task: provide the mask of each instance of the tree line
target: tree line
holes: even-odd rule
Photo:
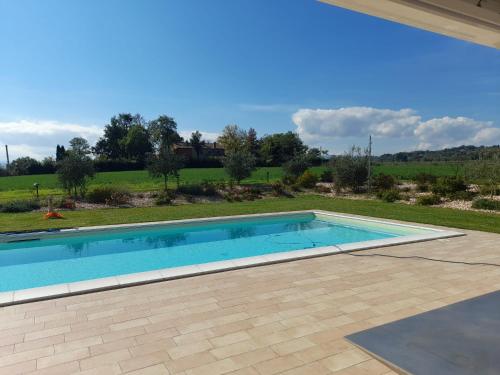
[[[208,146],[208,142],[199,131],[194,131],[188,139],[183,139],[178,132],[177,123],[171,116],[162,115],[155,119],[147,121],[139,114],[121,113],[111,118],[109,123],[105,125],[103,135],[94,146],[89,146],[87,155],[91,158],[96,171],[109,171],[143,169],[147,168],[149,158],[167,145],[171,149],[178,145],[189,146],[194,150],[192,157],[184,157],[183,163],[185,167],[198,166],[222,167],[223,162],[222,157],[212,156],[204,156],[203,150]],[[318,148],[308,148],[296,133],[290,132],[270,134],[259,138],[256,131],[252,128],[245,130],[236,125],[227,125],[216,142],[223,147],[226,154],[231,150],[244,144],[247,151],[252,155],[256,166],[280,166],[298,155],[307,154],[312,164],[319,165],[327,155]],[[1,170],[0,174],[22,175],[35,174],[55,173],[58,168],[58,163],[66,157],[68,153],[64,145],[56,145],[56,157],[46,157],[41,162],[30,157],[20,157],[11,162],[9,171]]]
[[[492,160],[500,158],[500,145],[490,146],[462,146],[432,151],[428,150],[424,151],[422,150],[407,152],[400,152],[392,154],[384,154],[376,157],[376,161],[383,162],[417,162],[426,161],[430,162],[447,161],[462,161],[485,160]]]

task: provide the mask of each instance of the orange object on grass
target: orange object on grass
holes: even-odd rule
[[[62,219],[63,217],[62,215],[56,212],[49,212],[43,216],[45,217],[43,218],[48,219]]]

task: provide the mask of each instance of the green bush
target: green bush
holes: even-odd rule
[[[216,185],[208,181],[205,181],[199,184],[192,184],[182,185],[178,187],[177,192],[184,194],[198,196],[214,196],[218,195],[218,193]]]
[[[425,192],[429,190],[430,185],[435,184],[437,180],[437,176],[434,175],[429,173],[421,172],[422,173],[418,173],[415,177],[415,181],[417,185],[417,190],[421,192]]]
[[[486,199],[483,198],[479,199],[473,200],[472,207],[477,209],[492,210],[500,210],[500,201],[490,199]]]
[[[417,204],[420,205],[428,206],[432,205],[436,205],[440,203],[441,203],[441,198],[439,195],[433,194],[429,194],[431,195],[423,195],[418,197],[417,200]]]
[[[31,200],[14,200],[0,205],[0,212],[9,213],[13,213],[28,212],[39,209],[41,205],[37,201]]]
[[[286,176],[290,176],[296,179],[304,173],[310,166],[310,162],[306,155],[302,154],[301,155],[297,155],[285,163],[284,163],[282,167]]]
[[[387,202],[391,203],[401,199],[401,196],[399,191],[395,189],[390,189],[392,190],[379,191],[381,192],[377,193],[377,197],[385,202]]]
[[[381,191],[394,189],[397,183],[396,179],[393,176],[382,173],[375,175],[373,179],[373,185],[377,190]]]
[[[272,190],[272,194],[277,197],[283,196],[287,196],[289,195],[287,191],[286,190],[284,183],[280,182],[282,181],[277,181],[271,185]]]
[[[297,183],[302,187],[305,188],[314,188],[318,181],[318,176],[306,170],[298,179]]]
[[[441,177],[432,185],[431,190],[434,194],[450,197],[454,194],[467,191],[467,185],[464,180],[460,177]]]
[[[329,183],[333,182],[333,177],[334,175],[332,170],[330,169],[325,169],[320,176],[320,181]]]
[[[469,201],[473,199],[476,195],[476,193],[471,191],[460,191],[456,192],[448,194],[448,198],[452,199],[453,200],[458,200]]]
[[[159,206],[166,205],[170,205],[172,204],[174,199],[175,199],[175,193],[169,190],[164,190],[157,194],[155,200],[155,204]]]
[[[66,209],[70,209],[72,210],[76,209],[76,204],[74,200],[68,197],[64,198],[63,198],[58,202],[57,206],[60,208]]]
[[[498,186],[495,187],[488,184],[482,184],[484,185],[480,185],[479,190],[480,188],[480,194],[483,195],[500,195],[500,187]]]
[[[317,185],[314,190],[318,193],[325,194],[331,193],[332,191],[332,189],[330,187],[322,185]]]
[[[334,172],[335,187],[339,192],[344,188],[348,188],[355,193],[361,193],[364,189],[365,184],[368,178],[368,157],[366,151],[364,152],[358,147],[353,146],[349,152],[343,155],[334,157],[331,162],[331,166]]]
[[[85,196],[86,200],[91,203],[113,205],[115,206],[120,205],[128,204],[130,201],[132,195],[131,195],[130,191],[122,187],[108,186],[98,186],[87,192]]]
[[[297,178],[291,175],[286,175],[286,174],[282,176],[281,181],[284,185],[290,186],[295,184],[297,182]]]

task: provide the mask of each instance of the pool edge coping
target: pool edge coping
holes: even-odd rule
[[[67,235],[114,229],[139,228],[173,224],[182,224],[194,222],[205,222],[266,216],[278,216],[298,214],[318,214],[338,217],[426,230],[432,233],[411,235],[313,248],[266,254],[265,255],[220,261],[127,274],[68,283],[58,284],[14,291],[0,292],[0,307],[83,294],[184,278],[241,269],[299,260],[378,248],[463,236],[465,233],[455,231],[389,221],[362,216],[345,214],[321,210],[302,210],[294,211],[214,217],[194,219],[175,220],[75,228],[60,231],[36,232],[17,235],[24,239],[33,238],[26,236],[49,237],[57,235]],[[0,242],[3,242],[0,235]]]

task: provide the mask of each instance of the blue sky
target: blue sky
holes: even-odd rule
[[[146,0],[84,0],[74,1],[0,0],[0,143],[9,143],[14,156],[27,154],[38,157],[53,153],[56,143],[66,143],[74,135],[83,135],[93,142],[111,116],[120,112],[140,113],[148,119],[166,113],[176,119],[180,130],[186,133],[198,129],[213,137],[227,124],[236,123],[245,128],[253,127],[261,134],[290,130],[298,131],[307,143],[328,148],[334,153],[342,152],[352,144],[366,144],[367,134],[375,134],[375,153],[468,144],[500,144],[500,51],[438,35],[327,5],[313,0]]]

